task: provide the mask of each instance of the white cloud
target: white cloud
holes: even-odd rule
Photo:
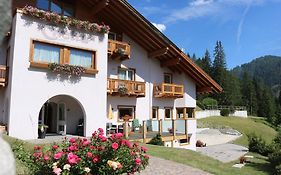
[[[244,22],[244,21],[249,10],[251,6],[251,4],[250,2],[244,11],[241,19],[238,26],[236,40],[237,40],[237,44],[241,43],[240,42],[240,40],[242,33]]]
[[[220,18],[224,18],[224,16],[226,16],[232,12],[229,11],[233,11],[233,7],[242,7],[250,5],[248,4],[255,5],[261,5],[269,1],[261,0],[193,0],[184,7],[180,9],[175,9],[166,17],[165,21],[166,23],[173,22],[180,20],[185,20],[185,21],[200,17],[209,16],[217,16]],[[273,0],[276,1],[278,0]]]
[[[163,24],[152,23],[159,31],[164,32],[166,30],[166,26]]]

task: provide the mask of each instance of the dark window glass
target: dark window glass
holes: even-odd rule
[[[172,109],[170,108],[166,108],[165,111],[165,118],[166,118],[170,119],[172,116]]]
[[[66,16],[71,16],[69,17],[74,16],[74,13],[73,6],[66,4],[64,4],[64,9],[63,7],[65,17]]]
[[[49,10],[49,0],[37,0],[37,5],[36,3],[37,8],[45,10]]]
[[[172,84],[172,75],[170,74],[164,74],[164,83]]]
[[[57,2],[51,2],[51,9],[49,9],[53,12],[60,14],[62,14],[62,8],[61,4],[60,4]]]
[[[129,108],[123,107],[118,109],[119,111],[119,119],[121,119],[122,120],[124,116],[128,115],[132,117],[133,119],[134,117],[134,108],[132,107],[127,107]]]

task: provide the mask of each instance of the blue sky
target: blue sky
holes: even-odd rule
[[[195,53],[197,57],[202,57],[207,48],[212,55],[216,40],[221,40],[225,51],[227,64],[228,68],[232,68],[238,65],[249,62],[256,57],[267,55],[281,55],[281,0],[128,0],[132,6],[153,23],[167,36],[176,44],[187,52],[191,54]]]

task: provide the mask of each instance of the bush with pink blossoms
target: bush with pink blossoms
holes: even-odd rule
[[[146,154],[147,150],[145,147],[139,147],[138,143],[131,143],[123,138],[123,134],[120,133],[114,134],[109,137],[104,136],[104,130],[100,129],[93,133],[91,139],[81,138],[73,138],[66,140],[60,145],[52,145],[48,148],[43,148],[37,145],[34,149],[34,152],[31,157],[33,160],[34,174],[45,174],[68,175],[117,175],[126,173],[129,174],[133,174],[142,170],[148,165],[149,156]]]

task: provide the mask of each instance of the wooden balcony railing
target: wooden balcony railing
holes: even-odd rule
[[[127,80],[113,79],[109,78],[108,81],[107,86],[107,90],[108,94],[112,95],[129,96],[144,97],[145,95],[145,82],[131,81]]]
[[[130,58],[130,45],[128,43],[114,40],[108,40],[108,54],[110,58],[114,59],[125,60]]]
[[[4,87],[6,84],[7,70],[6,66],[0,65],[0,86]]]
[[[181,85],[172,84],[163,83],[159,85],[154,85],[154,97],[161,98],[169,97],[172,98],[182,98],[184,93],[184,87],[185,86]]]

